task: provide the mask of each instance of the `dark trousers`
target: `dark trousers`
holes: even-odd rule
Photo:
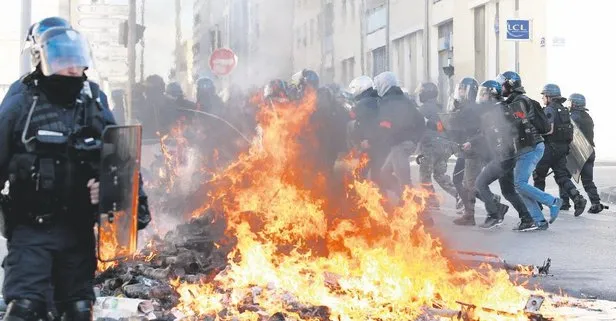
[[[592,204],[600,204],[600,198],[598,193],[597,188],[594,182],[593,177],[595,158],[595,153],[593,152],[582,168],[581,173],[581,181],[584,188]],[[563,204],[569,204],[569,195],[564,191],[560,188],[560,197],[563,201]]]
[[[44,304],[48,304],[52,287],[56,311],[61,315],[66,305],[72,302],[84,300],[95,300],[93,281],[97,263],[95,252],[95,239],[92,226],[79,228],[57,223],[47,226],[19,225],[15,227],[7,244],[8,254],[3,263],[5,274],[3,288],[4,299],[7,303],[16,299],[27,299]]]
[[[574,197],[579,193],[571,180],[571,175],[567,168],[567,162],[566,157],[569,149],[569,145],[558,143],[546,143],[546,147],[542,158],[537,165],[533,174],[534,186],[543,191],[545,190],[546,178],[550,169],[552,169],[554,174],[554,178],[560,189],[570,197]]]
[[[453,170],[452,181],[454,185],[459,196],[463,195],[464,193],[464,177],[465,159],[462,157],[458,157],[457,159]]]
[[[532,219],[521,197],[516,191],[514,183],[514,170],[516,163],[515,159],[502,160],[492,160],[483,168],[476,181],[475,185],[481,199],[484,203],[489,216],[494,216],[498,211],[498,204],[497,199],[490,189],[489,185],[498,179],[503,197],[509,201],[518,213],[520,220],[531,221]]]

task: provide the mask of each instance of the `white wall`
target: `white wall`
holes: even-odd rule
[[[612,0],[548,0],[548,19],[549,27],[546,35],[547,63],[547,81],[555,83],[559,85],[564,96],[568,97],[572,92],[579,92],[586,96],[589,110],[595,122],[595,142],[597,146],[597,159],[602,160],[616,160],[616,151],[613,147],[613,142],[616,132],[613,125],[616,118],[616,109],[613,102],[614,72],[616,68],[614,64],[613,53],[614,45],[609,28],[616,10],[616,2]],[[563,46],[553,46],[554,38],[562,38],[565,42]]]

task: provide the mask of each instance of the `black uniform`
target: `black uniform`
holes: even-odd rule
[[[483,227],[489,228],[501,223],[508,206],[500,203],[500,199],[490,191],[489,185],[498,179],[503,196],[513,205],[522,221],[533,221],[522,199],[515,189],[514,180],[514,171],[516,160],[521,144],[518,133],[519,121],[505,103],[499,102],[489,102],[481,105],[480,112],[482,135],[472,140],[471,145],[485,144],[488,148],[491,159],[482,170],[476,181],[476,188],[484,203],[488,216]]]
[[[559,187],[563,192],[568,194],[575,202],[576,216],[580,215],[583,211],[586,205],[586,201],[577,189],[571,180],[571,175],[567,168],[567,161],[566,157],[569,152],[569,145],[573,138],[573,127],[569,110],[563,106],[556,98],[552,98],[552,101],[543,109],[549,122],[553,124],[553,133],[545,136],[545,143],[546,147],[543,157],[537,166],[533,174],[534,186],[543,191],[545,190],[545,180],[550,169],[554,170],[554,178]]]
[[[362,141],[368,141],[370,147],[367,151],[369,158],[369,162],[363,176],[367,176],[369,172],[373,181],[379,183],[379,179],[380,170],[384,162],[387,155],[386,148],[378,135],[379,129],[379,108],[378,103],[379,97],[377,91],[373,89],[369,89],[359,95],[355,99],[355,104],[352,110],[355,119],[351,121],[347,128],[348,145],[356,146],[360,145]]]
[[[111,111],[98,102],[98,85],[87,81],[93,95],[81,90],[84,85],[83,78],[71,77],[70,85],[50,77],[36,86],[31,83],[20,92],[6,99],[0,109],[0,182],[10,180],[9,199],[2,204],[6,230],[8,254],[3,263],[5,274],[3,293],[4,298],[9,304],[7,315],[29,321],[44,317],[47,310],[53,309],[47,305],[52,287],[56,310],[61,314],[66,313],[68,320],[89,320],[94,296],[92,280],[96,269],[95,242],[93,231],[97,208],[90,203],[88,180],[98,177],[98,163],[100,159],[100,148],[85,152],[74,147],[81,141],[87,144],[87,138],[99,139],[105,126],[115,124]],[[140,189],[139,228],[144,228],[150,221],[146,195]],[[42,131],[55,132],[55,135],[28,142],[29,139]],[[23,138],[28,118],[32,119]],[[21,142],[24,137],[28,140],[26,145]]]
[[[415,102],[409,99],[399,87],[391,87],[383,96],[379,103],[379,127],[383,137],[384,144],[390,149],[389,154],[386,159],[381,172],[381,177],[392,190],[397,191],[400,196],[403,189],[411,186],[411,178],[409,158],[416,148],[423,136],[426,128],[425,120],[423,116],[419,111]],[[391,180],[393,174],[397,181]]]
[[[581,173],[581,178],[582,184],[590,200],[592,205],[600,205],[600,197],[593,179],[593,175],[595,158],[595,152],[593,152],[582,168]],[[593,147],[595,146],[594,139],[594,123],[586,108],[571,108],[571,118],[577,125],[586,138]],[[570,207],[569,202],[569,195],[563,190],[560,191],[560,196],[563,201],[563,206],[566,208]]]

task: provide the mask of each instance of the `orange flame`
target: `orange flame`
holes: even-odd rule
[[[210,182],[213,187],[207,196],[207,203],[192,213],[195,218],[209,208],[224,214],[228,224],[228,233],[237,237],[237,245],[229,256],[229,267],[217,275],[212,283],[195,284],[183,283],[178,280],[172,282],[180,296],[179,310],[190,316],[215,315],[225,308],[229,315],[240,316],[240,320],[254,320],[283,311],[297,318],[316,319],[304,314],[299,306],[326,306],[331,320],[413,320],[430,307],[459,308],[458,301],[471,303],[478,307],[508,312],[504,315],[475,308],[472,318],[484,320],[527,320],[521,311],[528,293],[510,282],[508,274],[502,271],[457,270],[444,255],[441,242],[425,231],[420,220],[428,194],[422,190],[405,190],[401,204],[391,209],[383,208],[383,197],[372,183],[358,179],[358,172],[367,162],[365,155],[351,163],[352,156],[344,160],[353,173],[344,195],[337,196],[346,200],[342,208],[333,207],[324,190],[328,183],[326,175],[307,177],[304,172],[306,164],[300,152],[300,143],[310,116],[315,109],[315,92],[309,92],[301,103],[264,102],[261,96],[252,99],[260,102],[259,123],[262,130],[249,152],[243,154]],[[240,312],[240,308],[248,299],[259,308]],[[333,211],[344,212],[345,216],[337,216]]]

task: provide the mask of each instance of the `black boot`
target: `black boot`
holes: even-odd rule
[[[595,204],[592,204],[592,205],[588,211],[588,213],[594,214],[598,214],[599,213],[605,209],[609,209],[609,207],[599,203]]]
[[[37,321],[41,319],[45,318],[45,304],[41,302],[37,302],[27,299],[17,299],[11,301],[7,306],[3,321]]]
[[[80,300],[82,301],[77,301],[66,304],[64,307],[61,319],[61,321],[92,321],[93,317],[92,310],[92,304],[93,304],[91,300]]]
[[[587,200],[578,192],[573,198],[574,208],[575,209],[574,216],[580,216],[584,211],[587,204]]]

